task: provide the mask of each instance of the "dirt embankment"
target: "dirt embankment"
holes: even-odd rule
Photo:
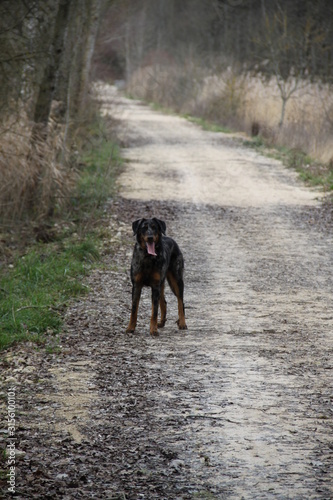
[[[120,180],[122,197],[110,206],[110,226],[114,233],[112,256],[106,257],[106,268],[90,276],[91,295],[70,309],[60,355],[34,359],[34,353],[21,354],[26,366],[35,365],[34,376],[10,372],[19,385],[17,397],[21,406],[18,447],[25,453],[19,462],[17,477],[18,497],[145,499],[332,499],[332,284],[332,233],[320,231],[310,221],[318,209],[317,194],[301,185],[294,174],[275,162],[243,147],[238,137],[206,132],[178,117],[161,115],[134,101],[119,98],[110,87],[100,88],[105,111],[117,115],[128,164]],[[130,309],[130,287],[128,270],[132,248],[131,223],[133,219],[154,214],[166,221],[168,234],[176,238],[185,256],[185,298],[188,332],[179,332],[176,327],[177,311],[175,298],[168,292],[168,322],[158,338],[149,337],[150,292],[143,293],[136,335],[125,335]]]

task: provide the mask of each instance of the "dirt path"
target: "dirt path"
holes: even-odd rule
[[[168,356],[176,340],[163,331],[163,349],[159,342],[153,351],[165,364],[166,378],[177,376],[184,381],[197,381],[201,387],[200,396],[183,389],[180,398],[186,406],[186,432],[190,436],[186,455],[194,472],[199,476],[209,477],[209,483],[221,493],[225,489],[228,498],[319,498],[330,480],[323,472],[332,457],[329,450],[331,415],[328,407],[332,377],[332,267],[331,240],[294,224],[303,207],[313,204],[317,194],[301,186],[293,175],[279,164],[241,147],[238,141],[222,134],[202,132],[199,128],[179,118],[154,113],[149,108],[125,100],[118,104],[119,116],[125,121],[124,140],[129,145],[125,154],[131,161],[121,180],[124,196],[131,199],[177,201],[178,205],[170,228],[180,241],[185,255],[189,333],[184,337],[177,335],[177,356],[170,360]],[[172,394],[160,394],[160,406],[166,407],[165,398],[174,398]],[[202,467],[203,457],[208,461],[210,472]]]
[[[118,117],[128,163],[120,180],[123,197],[110,206],[111,254],[105,257],[105,268],[90,276],[91,295],[70,309],[60,354],[41,358],[34,352],[21,354],[26,367],[35,366],[34,377],[11,371],[9,383],[18,383],[17,397],[21,406],[19,445],[23,455],[17,476],[18,498],[180,499],[333,499],[332,442],[332,284],[332,234],[320,231],[311,222],[317,194],[298,183],[296,176],[277,163],[243,147],[238,138],[204,131],[180,118],[162,115],[137,102],[117,97],[109,87],[102,89],[105,110]],[[168,234],[177,238],[185,257],[185,298],[188,332],[176,330],[176,300],[167,294],[169,320],[157,339],[148,336],[150,298],[148,290],[143,296],[136,335],[125,335],[130,307],[129,261],[132,249],[131,220],[153,213],[166,221]]]

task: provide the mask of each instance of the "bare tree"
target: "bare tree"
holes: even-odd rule
[[[313,62],[314,53],[317,56],[325,51],[325,44],[327,40],[327,33],[316,23],[309,10],[304,16],[299,17],[297,11],[291,12],[284,8],[277,1],[277,8],[271,15],[266,12],[264,0],[262,0],[262,9],[264,21],[262,28],[254,39],[257,49],[255,57],[258,62],[255,68],[257,72],[261,73],[265,78],[269,79],[273,77],[279,90],[281,101],[281,112],[278,126],[283,127],[287,103],[297,90],[305,88],[315,76]]]

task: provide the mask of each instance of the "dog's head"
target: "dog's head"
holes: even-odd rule
[[[160,243],[162,234],[165,234],[166,228],[165,222],[156,218],[148,219],[143,218],[135,221],[132,224],[133,231],[137,238],[137,240],[141,247],[146,250],[149,255],[157,256],[156,249]]]

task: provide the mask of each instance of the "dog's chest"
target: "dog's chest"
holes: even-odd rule
[[[135,250],[133,255],[132,262],[132,275],[135,281],[139,281],[146,286],[150,286],[154,283],[158,281],[163,281],[165,277],[167,269],[167,264],[165,258],[161,254],[156,257],[152,257],[144,252]]]

